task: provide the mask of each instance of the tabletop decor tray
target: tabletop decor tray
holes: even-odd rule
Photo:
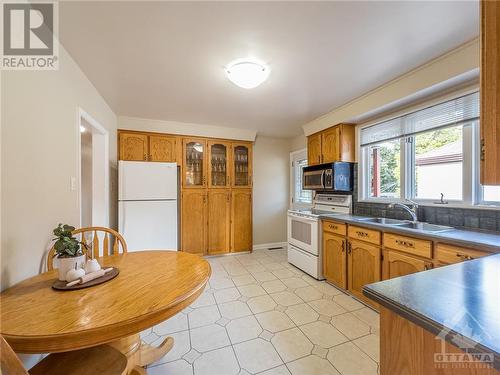
[[[61,290],[65,291],[70,290],[76,290],[86,288],[104,283],[116,277],[119,273],[119,269],[115,267],[112,267],[112,270],[108,272],[104,275],[100,277],[83,284],[78,284],[71,286],[67,286],[68,281],[63,281],[57,280],[53,283],[52,288],[57,290]]]

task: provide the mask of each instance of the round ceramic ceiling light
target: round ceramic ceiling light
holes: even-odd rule
[[[268,78],[270,71],[269,67],[262,63],[252,59],[239,59],[230,63],[225,69],[226,75],[230,81],[241,88],[250,89],[254,88],[260,85]]]

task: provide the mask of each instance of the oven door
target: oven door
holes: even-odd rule
[[[318,170],[314,171],[304,171],[303,174],[303,189],[317,189],[319,190],[324,189],[324,175],[325,171],[323,170]]]
[[[288,238],[288,243],[318,257],[319,253],[319,230],[318,219],[295,213],[288,213],[288,220],[287,228]]]

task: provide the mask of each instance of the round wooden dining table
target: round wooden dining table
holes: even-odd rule
[[[103,268],[114,266],[120,270],[119,275],[106,283],[78,290],[64,291],[54,290],[51,286],[57,278],[57,270],[50,271],[25,280],[7,289],[0,294],[0,332],[17,353],[42,353],[71,351],[106,344],[110,345],[118,349],[128,357],[128,370],[143,373],[142,368],[164,356],[173,347],[173,339],[169,337],[158,347],[153,347],[141,342],[139,335],[141,331],[168,319],[188,306],[201,294],[207,283],[211,273],[210,264],[200,256],[174,251],[139,251],[98,258]]]

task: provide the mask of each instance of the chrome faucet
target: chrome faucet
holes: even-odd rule
[[[414,223],[418,222],[417,211],[418,207],[417,203],[411,200],[407,199],[404,200],[407,201],[411,203],[412,207],[411,209],[409,205],[407,205],[400,203],[392,203],[388,205],[388,208],[393,208],[398,207],[408,212],[411,216]]]

